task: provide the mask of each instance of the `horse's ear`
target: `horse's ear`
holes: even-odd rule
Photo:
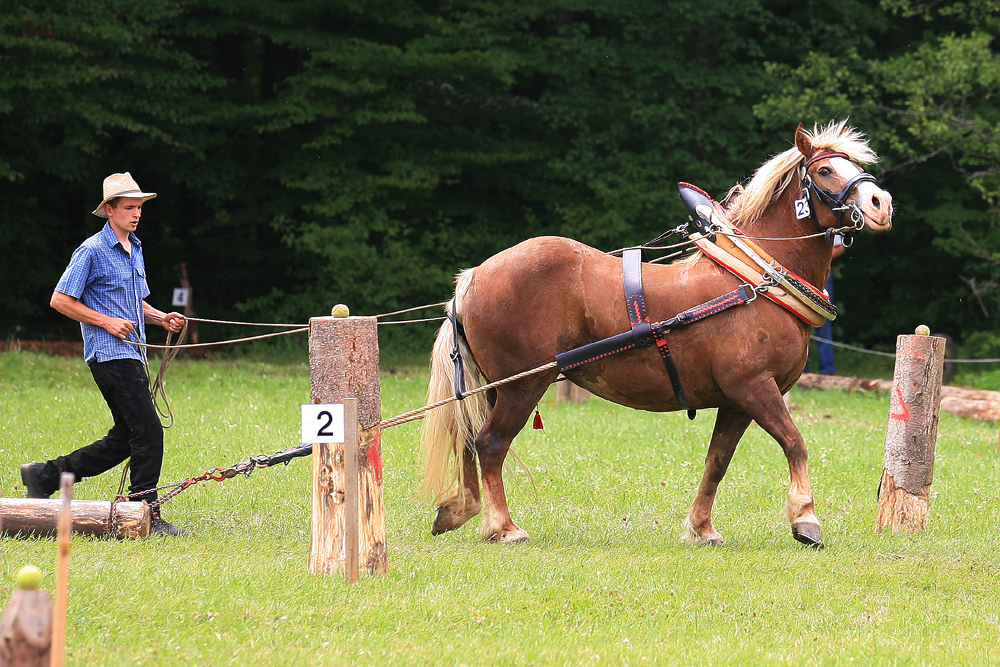
[[[811,139],[804,129],[802,124],[800,123],[796,129],[795,138],[795,142],[796,146],[805,158],[809,158],[812,154],[813,151]]]

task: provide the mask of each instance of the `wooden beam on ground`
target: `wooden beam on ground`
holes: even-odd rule
[[[377,322],[375,317],[310,318],[309,357],[311,384],[311,403],[316,404],[340,404],[351,398],[357,399],[357,452],[358,558],[358,569],[372,575],[385,573],[387,569],[385,515],[379,426],[381,415]],[[348,573],[346,502],[346,454],[344,444],[329,444],[321,450],[328,454],[316,454],[321,448],[313,448],[314,503],[309,569],[312,574]],[[327,539],[332,534],[333,545],[316,543]],[[316,494],[328,499],[317,505]]]
[[[940,409],[960,417],[989,420],[995,422],[1000,420],[1000,392],[996,391],[967,389],[943,385],[940,389]],[[828,390],[837,389],[848,391],[875,391],[886,393],[892,391],[893,381],[803,373],[796,386],[806,389]]]
[[[144,502],[120,502],[80,500],[72,500],[71,505],[72,532],[85,535],[112,536],[118,538],[136,538],[148,536],[150,531],[151,514],[148,504]],[[0,524],[4,536],[49,536],[56,534],[62,499],[3,498],[0,502]]]
[[[882,477],[879,485],[876,531],[915,532],[927,528],[929,509],[929,491],[932,484],[945,345],[945,340],[939,337],[915,335],[900,335],[897,340],[897,352],[886,434]]]

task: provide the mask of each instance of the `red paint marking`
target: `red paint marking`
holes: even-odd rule
[[[913,349],[917,343],[916,337],[911,337],[908,341],[907,345],[902,353],[905,356],[909,356],[917,358],[925,361],[927,360],[927,356],[914,351]]]
[[[902,412],[896,413],[890,413],[890,418],[905,421],[910,417],[910,412],[906,404],[901,391],[898,387],[894,387],[895,392],[900,406],[902,408]]]
[[[380,453],[380,438],[381,432],[377,430],[374,441],[367,451],[367,458],[369,466],[374,472],[376,483],[382,483],[383,465]]]

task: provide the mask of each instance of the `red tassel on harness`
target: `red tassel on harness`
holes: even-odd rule
[[[537,407],[536,406],[535,417],[534,415],[533,426],[533,430],[543,430],[543,422]]]

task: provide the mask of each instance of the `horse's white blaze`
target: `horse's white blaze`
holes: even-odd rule
[[[863,181],[855,186],[852,193],[848,193],[847,201],[857,204],[864,215],[867,226],[874,231],[884,230],[891,227],[892,207],[892,196],[872,181]],[[836,157],[829,160],[829,165],[845,183],[864,171],[848,159]]]

